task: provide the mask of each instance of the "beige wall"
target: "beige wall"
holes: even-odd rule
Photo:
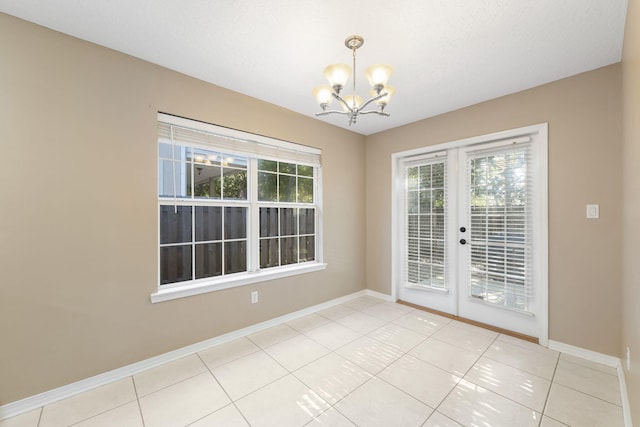
[[[364,137],[142,61],[0,14],[0,142],[2,146],[0,169],[0,403],[1,405],[265,320],[364,289]],[[151,305],[149,297],[157,285],[156,111],[161,111],[322,148],[323,152],[325,271]],[[249,292],[260,288],[260,303],[251,306]]]
[[[368,137],[366,145],[367,219],[367,287],[378,292],[391,293],[391,207],[391,153],[546,122],[549,129],[549,339],[617,356],[620,343],[621,209],[621,66],[617,64],[418,122]],[[586,203],[600,203],[601,219],[585,220]]]
[[[640,424],[640,275],[638,271],[640,256],[640,187],[640,3],[636,0],[629,0],[628,5],[623,60],[623,198],[623,269],[622,342],[621,355],[625,356],[627,346],[631,351],[631,370],[624,370],[633,419],[636,425]]]

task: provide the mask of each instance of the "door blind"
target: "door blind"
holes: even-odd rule
[[[469,295],[489,303],[520,311],[529,312],[530,308],[528,303],[532,295],[532,205],[531,143],[525,142],[497,148],[467,153],[468,181],[467,204],[470,233],[469,262],[468,270],[469,278]]]
[[[447,290],[447,263],[445,239],[447,235],[446,206],[447,195],[446,158],[437,157],[406,166],[407,187],[406,194],[407,209],[406,226],[406,282],[410,285],[441,290]]]

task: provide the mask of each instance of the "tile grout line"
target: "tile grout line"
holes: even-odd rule
[[[549,402],[549,398],[551,393],[551,388],[553,387],[554,381],[553,381],[555,377],[558,366],[560,360],[561,352],[559,352],[554,369],[551,380],[551,383],[545,401],[541,418],[541,423],[544,416],[546,416],[546,412],[547,406]],[[555,420],[555,418],[549,417],[550,418],[551,418]]]
[[[199,353],[196,353],[197,356],[205,366],[207,370],[210,374],[214,380],[226,395],[230,402],[230,403],[198,419],[188,424],[190,425],[203,419],[225,408],[230,405],[233,405],[250,427],[250,424],[245,415],[237,406],[235,402],[228,393],[226,389],[224,388],[215,375],[206,363],[202,358]],[[253,352],[252,355],[257,352]],[[233,360],[239,360],[239,358]]]
[[[499,337],[499,333],[482,353],[478,357],[471,366],[467,369],[463,375],[459,377],[460,379],[452,389],[447,393],[434,410],[434,412],[438,411],[440,413],[438,410],[441,406],[459,385],[460,383],[469,372],[476,364],[478,361],[497,339]],[[458,421],[449,417],[445,413],[443,415],[457,423]],[[436,339],[438,338],[433,338]]]
[[[477,364],[481,357],[487,357],[488,359],[500,364],[504,365],[516,370],[523,372],[527,374],[550,382],[549,391],[547,391],[545,401],[545,405],[543,405],[543,409],[539,412],[537,410],[526,405],[500,393],[489,389],[468,379],[463,378],[464,380],[469,382],[477,386],[484,388],[489,391],[521,406],[528,409],[540,414],[542,419],[546,405],[552,383],[552,381],[538,375],[510,365],[485,355],[489,348],[498,340],[499,334],[494,340],[490,346],[485,350],[471,368],[465,373],[465,377],[473,367]],[[532,350],[523,349],[525,350],[533,352]],[[555,373],[555,367],[554,369],[554,375]],[[557,366],[558,361],[556,361]]]
[[[436,410],[416,397],[383,379],[377,376],[404,357],[409,356],[428,364],[449,374],[451,373],[409,354],[410,351],[431,337],[438,329],[428,336],[424,336],[424,335],[398,324],[394,323],[401,318],[411,314],[411,310],[407,312],[395,319],[387,321],[382,325],[367,334],[362,335],[362,337],[367,337],[382,344],[391,348],[393,348],[386,343],[368,335],[375,331],[391,324],[401,328],[420,335],[424,337],[421,341],[417,343],[406,351],[400,351],[401,355],[388,365],[379,370],[377,373],[373,374],[364,370],[372,376],[333,404],[332,407],[357,427],[356,423],[340,411],[335,406],[362,387],[374,379],[381,381],[429,408],[434,409],[422,423],[426,422]],[[333,351],[335,351],[349,344],[347,343]],[[341,355],[336,353],[338,356],[342,357]]]
[[[360,336],[334,349],[328,349],[331,351],[326,355],[321,357],[295,370],[296,371],[332,353],[342,359],[359,367],[358,365],[343,356],[336,351],[359,339],[367,337],[379,342],[382,342],[367,335],[373,331],[366,334],[364,334],[336,321],[355,313],[352,313],[334,320],[329,318],[329,323],[335,323],[359,334]],[[359,426],[345,414],[340,411],[336,406],[338,404],[374,378],[376,378],[376,375],[370,373],[362,368],[364,372],[372,376],[332,404],[328,402],[320,396],[318,396],[330,406],[327,409],[310,420],[305,426],[309,424],[322,415],[331,409],[335,410],[346,419],[347,419],[357,427]],[[296,376],[294,372],[291,372],[292,375],[308,388],[313,391],[304,381]],[[374,329],[374,331],[383,327],[393,322],[393,320],[389,321],[385,321],[380,327]],[[318,344],[323,345],[312,338],[303,333],[305,336]],[[355,308],[356,312],[368,314]],[[311,328],[308,332],[316,328]],[[325,326],[323,324],[317,327]],[[385,369],[384,367],[380,372]],[[384,318],[379,320],[385,320]]]
[[[141,406],[140,401],[140,397],[138,393],[137,388],[133,374],[131,377],[134,389],[134,391],[136,395],[136,400],[142,423],[142,426],[145,427],[146,424],[144,419],[144,415]]]
[[[555,381],[555,377],[560,363],[561,355],[566,353],[559,352],[558,360],[553,375],[552,384],[557,384],[564,387],[582,394],[599,400],[606,403],[622,408],[621,404],[619,405],[597,396],[591,394],[560,382]],[[592,368],[562,359],[567,363],[596,372],[601,373],[604,375],[610,375],[605,372]],[[618,386],[618,393],[622,393]]]
[[[40,408],[40,411],[37,423],[36,424],[37,427],[39,427],[41,422],[44,409],[44,406]]]

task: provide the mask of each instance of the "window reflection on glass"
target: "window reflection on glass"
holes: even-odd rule
[[[178,198],[190,196],[190,170],[188,164],[184,162],[161,159],[160,158],[158,166],[159,177],[158,182],[158,192],[161,197],[178,197]],[[174,188],[174,182],[175,184],[175,191]]]
[[[221,177],[222,169],[218,166],[214,166],[195,163],[193,166],[189,163],[188,168],[189,185],[191,182],[191,176],[193,176],[193,196],[198,197],[219,199],[221,196]],[[192,188],[190,184],[188,188]]]
[[[267,201],[278,202],[278,180],[277,182],[278,175],[274,173],[262,172],[258,172],[258,201]]]
[[[278,161],[279,168],[279,172],[283,174],[289,174],[296,175],[296,165],[291,163],[279,162]]]
[[[258,162],[258,201],[282,202],[299,203],[313,203],[314,199],[314,167],[260,159]]]
[[[298,179],[298,201],[304,203],[313,203],[313,179],[309,179],[300,177]]]
[[[224,199],[241,200],[247,200],[247,174],[246,170],[227,168],[223,168],[223,195]]]
[[[192,154],[193,168],[193,196],[198,197],[219,199],[242,200],[247,200],[247,159],[239,156],[233,156],[223,153],[199,149],[194,149]]]
[[[259,159],[258,162],[258,170],[260,171],[264,171],[277,172],[278,170],[278,162],[269,160]]]
[[[287,175],[278,175],[279,180],[278,182],[279,186],[278,190],[279,202],[296,202],[296,177]]]
[[[313,177],[313,167],[304,165],[298,165],[298,175],[301,176]]]

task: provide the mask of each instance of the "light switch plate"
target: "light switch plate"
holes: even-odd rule
[[[597,204],[590,204],[586,205],[586,218],[591,219],[598,219],[599,217],[599,205]]]

